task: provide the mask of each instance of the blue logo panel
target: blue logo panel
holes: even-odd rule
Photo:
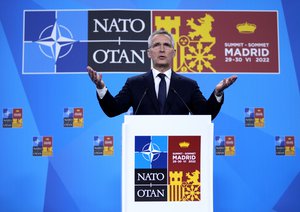
[[[84,72],[87,65],[87,44],[88,40],[87,31],[87,11],[25,11],[25,18],[24,40],[23,71],[24,74],[54,73],[61,72]]]

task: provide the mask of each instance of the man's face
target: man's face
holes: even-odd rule
[[[159,70],[163,70],[165,71],[172,67],[173,58],[175,55],[175,50],[172,46],[171,40],[170,39],[167,35],[159,34],[153,37],[151,46],[148,50],[148,57],[152,59],[153,64],[154,68],[158,69]]]

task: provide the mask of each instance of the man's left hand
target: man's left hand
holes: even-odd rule
[[[238,77],[235,75],[232,76],[224,79],[218,83],[215,89],[215,95],[219,96],[222,95],[223,91],[230,86],[236,81]]]

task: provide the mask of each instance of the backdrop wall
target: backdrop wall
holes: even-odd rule
[[[210,0],[196,1],[184,0],[162,1],[114,0],[106,2],[98,1],[87,2],[79,0],[51,1],[21,1],[13,0],[1,5],[0,12],[1,80],[0,86],[1,90],[0,104],[3,124],[10,114],[21,114],[17,109],[22,109],[22,120],[21,127],[17,124],[0,128],[0,171],[0,211],[121,211],[121,127],[124,115],[114,118],[107,118],[99,107],[96,98],[95,89],[87,74],[22,74],[23,34],[23,10],[87,9],[185,10],[249,10],[278,11],[279,59],[280,74],[240,74],[237,82],[225,92],[225,103],[218,117],[214,120],[216,137],[234,136],[235,151],[233,156],[214,154],[214,211],[300,211],[300,204],[298,200],[300,188],[299,143],[300,131],[297,123],[300,118],[300,100],[299,96],[300,68],[299,58],[300,54],[298,17],[299,3],[295,1],[263,0],[226,0],[222,1]],[[208,74],[202,73],[186,75],[197,81],[205,96],[209,96],[215,85],[230,73]],[[104,77],[112,94],[117,94],[128,77],[135,75],[134,73],[105,73]],[[95,136],[113,136],[113,155],[94,156]],[[264,112],[263,126],[250,127],[245,125],[247,107],[252,112],[257,108],[262,108]],[[35,142],[46,137],[52,139],[52,156],[33,156]],[[78,127],[64,127],[64,120],[69,112],[76,108],[83,109],[83,125]],[[290,143],[295,144],[289,156],[276,154],[276,145]],[[294,142],[281,142],[287,136]],[[43,71],[45,67],[35,67]],[[220,145],[216,139],[216,146]]]

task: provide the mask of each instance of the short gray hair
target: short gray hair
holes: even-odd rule
[[[170,38],[172,47],[174,48],[175,44],[174,38],[173,38],[172,34],[167,31],[163,29],[158,29],[160,30],[155,31],[149,36],[148,41],[148,48],[151,48],[152,42],[153,37],[156,35],[165,35],[169,37]]]

